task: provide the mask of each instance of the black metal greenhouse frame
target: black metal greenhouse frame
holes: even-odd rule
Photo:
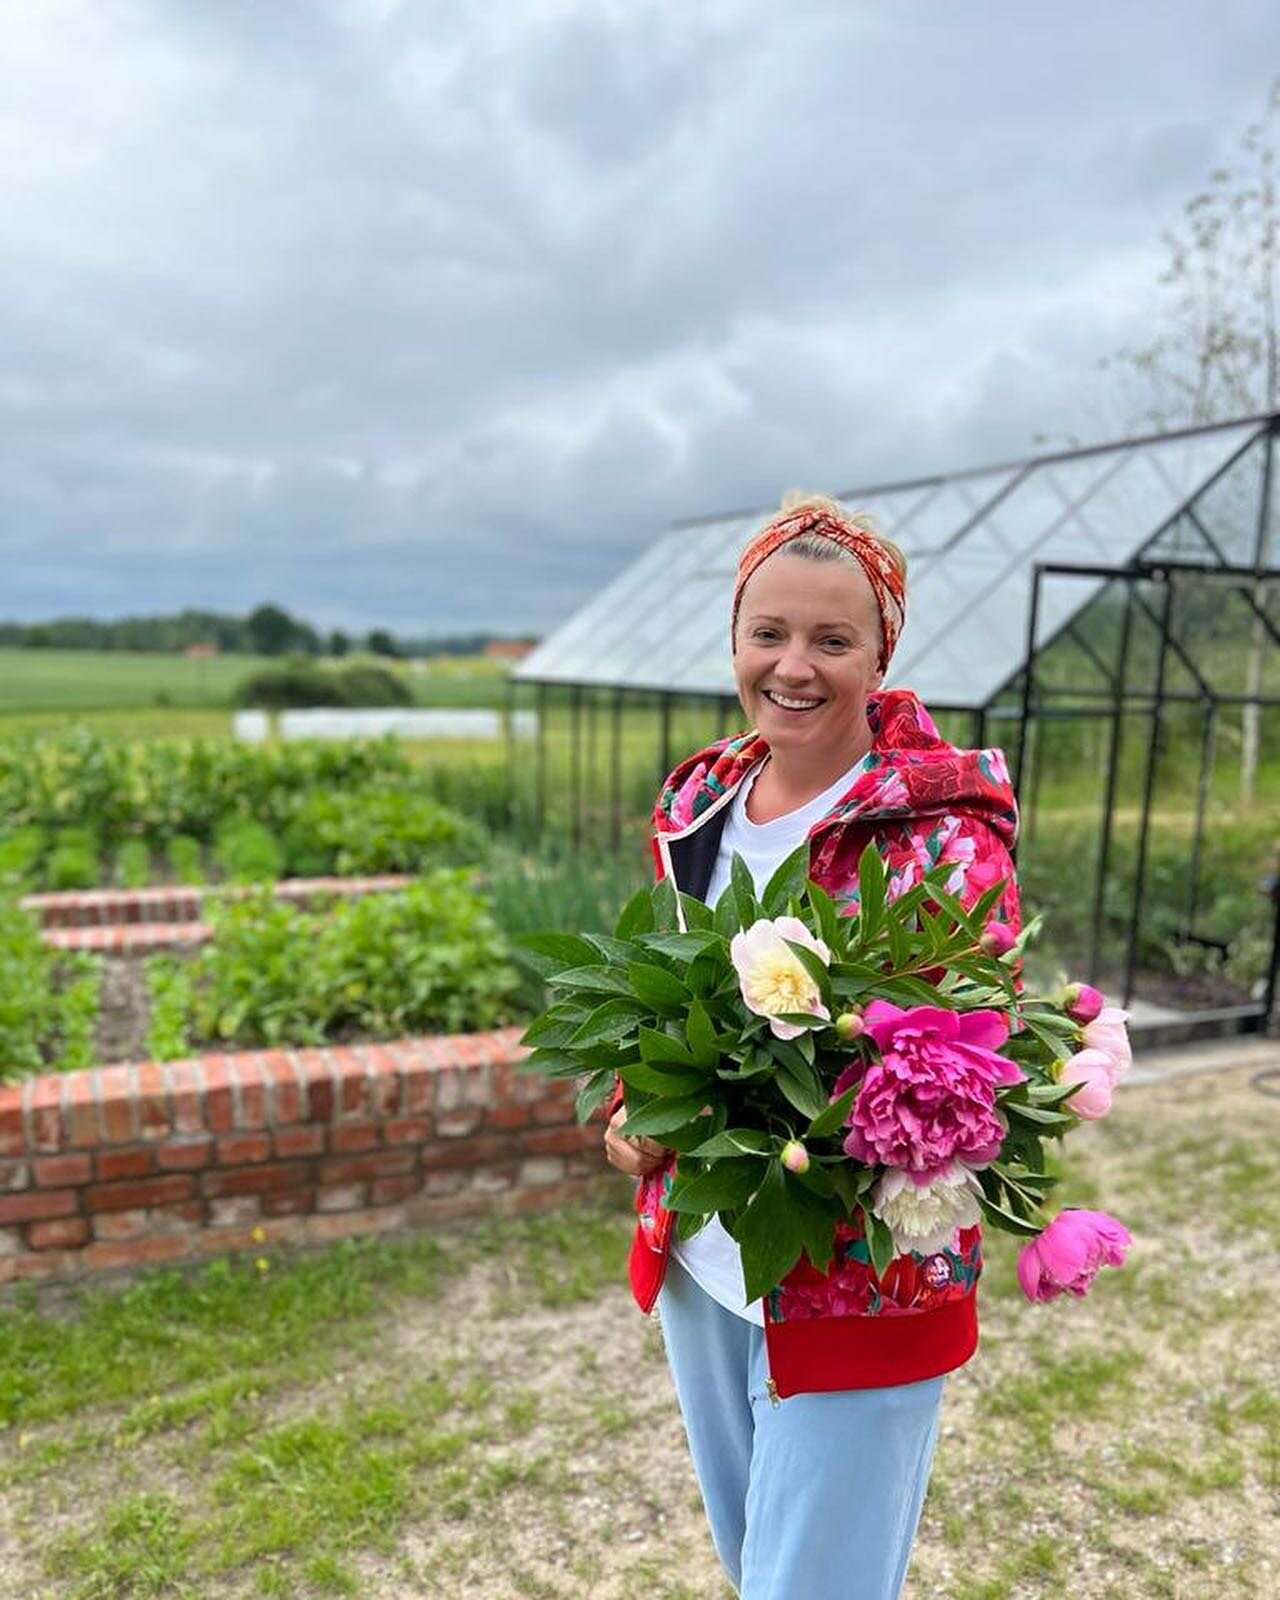
[[[1038,723],[1067,718],[1099,719],[1110,723],[1101,834],[1092,883],[1088,975],[1096,979],[1102,955],[1105,887],[1110,866],[1121,736],[1126,716],[1145,712],[1150,730],[1144,765],[1135,875],[1127,925],[1122,1006],[1132,999],[1147,866],[1151,815],[1166,707],[1175,704],[1199,705],[1204,713],[1187,901],[1183,917],[1184,938],[1194,943],[1204,828],[1217,720],[1223,707],[1280,708],[1278,696],[1220,694],[1206,680],[1170,626],[1177,584],[1203,580],[1233,584],[1275,647],[1280,645],[1280,630],[1250,592],[1255,584],[1280,580],[1280,567],[1265,561],[1276,439],[1280,432],[1280,413],[1241,420],[1259,424],[1256,431],[1173,511],[1133,557],[1122,564],[1034,562],[1022,660],[1015,672],[979,707],[930,700],[930,710],[971,716],[974,745],[985,746],[991,721],[1017,721],[1010,774],[1027,821],[1034,816],[1037,767],[1031,757]],[[734,697],[637,685],[623,687],[522,680],[534,687],[537,724],[531,820],[533,836],[540,836],[547,816],[547,715],[552,687],[568,691],[570,726],[570,839],[575,848],[585,841],[583,770],[593,771],[598,738],[596,689],[607,694],[609,759],[608,846],[616,853],[623,841],[622,726],[624,707],[640,695],[657,702],[655,781],[673,767],[672,720],[679,703],[718,708],[719,732],[731,730],[739,709]],[[1045,583],[1056,578],[1086,578],[1121,584],[1125,593],[1117,663],[1113,669],[1079,633],[1073,617],[1047,639],[1037,639]],[[1195,508],[1195,502],[1228,473],[1261,438],[1265,456],[1252,564],[1231,564]],[[1276,1021],[1280,987],[1280,880],[1269,886],[1275,909],[1264,997],[1259,1001],[1193,1016],[1198,1032],[1261,1032]],[[1064,634],[1070,634],[1105,679],[1105,688],[1056,688],[1036,679],[1037,659]],[[1141,692],[1126,685],[1134,619],[1142,615],[1157,631],[1155,691]],[[1158,554],[1158,543],[1185,517],[1200,537],[1209,560],[1200,562]],[[1165,670],[1172,655],[1197,685],[1194,694],[1169,690]],[[1117,448],[1114,444],[1058,452],[1018,466],[1073,460]],[[1021,481],[1019,473],[950,539],[953,544]],[[1217,431],[1225,423],[1121,442],[1135,445]],[[513,816],[519,758],[513,737],[508,747]],[[1138,590],[1141,585],[1159,585],[1160,602],[1154,609]],[[520,683],[509,679],[507,704],[509,729]]]

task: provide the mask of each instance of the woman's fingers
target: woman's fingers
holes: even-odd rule
[[[628,1138],[622,1130],[626,1120],[626,1108],[620,1105],[610,1119],[605,1132],[604,1142],[606,1158],[616,1169],[631,1177],[643,1177],[656,1170],[666,1162],[668,1152],[664,1147],[648,1137]]]

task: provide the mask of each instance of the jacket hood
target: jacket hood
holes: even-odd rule
[[[909,689],[874,692],[867,699],[867,716],[873,737],[872,751],[849,791],[839,799],[818,827],[832,821],[886,823],[946,815],[976,818],[987,824],[1010,849],[1017,834],[1017,808],[1002,750],[993,747],[977,750],[959,749],[943,741],[922,702]],[[768,742],[753,729],[711,745],[679,764],[666,781],[654,809],[654,827],[660,833],[681,832],[743,778],[769,752]]]

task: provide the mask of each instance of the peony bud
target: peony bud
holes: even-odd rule
[[[993,919],[987,922],[979,941],[981,949],[991,957],[1001,957],[1013,948],[1016,942],[1016,936],[1013,930],[1006,924]]]
[[[1079,982],[1068,985],[1064,993],[1064,1009],[1071,1019],[1083,1025],[1092,1022],[1099,1014],[1106,1003],[1100,991],[1088,984]]]
[[[794,1139],[787,1142],[782,1149],[780,1158],[783,1165],[788,1171],[798,1174],[802,1174],[808,1170],[810,1165],[810,1156],[804,1144]]]
[[[1059,1081],[1063,1084],[1077,1084],[1079,1089],[1065,1102],[1065,1108],[1086,1120],[1095,1120],[1109,1114],[1116,1077],[1113,1059],[1099,1048],[1085,1048],[1072,1056],[1063,1064]]]
[[[864,1030],[864,1024],[862,1016],[859,1012],[851,1010],[842,1013],[836,1017],[835,1022],[836,1031],[840,1039],[847,1042],[861,1035]]]

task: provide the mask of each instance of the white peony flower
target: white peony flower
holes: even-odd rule
[[[929,1178],[926,1184],[918,1184],[907,1171],[895,1168],[886,1170],[871,1193],[871,1210],[889,1226],[897,1253],[915,1252],[926,1256],[950,1246],[957,1228],[972,1226],[980,1220],[980,1186],[972,1170],[957,1160]]]

